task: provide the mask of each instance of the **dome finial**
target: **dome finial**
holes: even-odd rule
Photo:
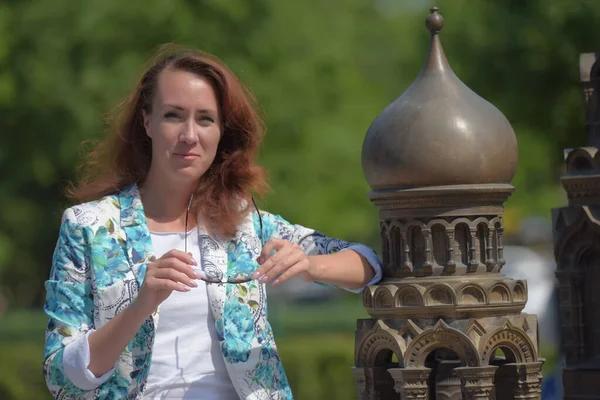
[[[430,15],[426,19],[425,23],[427,28],[429,29],[432,34],[436,34],[440,32],[444,25],[444,20],[442,16],[438,13],[439,9],[437,6],[433,6],[430,10]]]

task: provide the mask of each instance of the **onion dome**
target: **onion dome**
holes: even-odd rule
[[[447,61],[440,41],[439,34],[445,22],[434,6],[426,20],[426,25],[431,33],[430,49],[420,73],[412,85],[377,117],[370,127],[364,140],[362,152],[362,165],[368,183],[373,190],[400,189],[433,186],[494,184],[509,184],[516,172],[518,153],[516,137],[508,120],[497,108],[471,90],[455,75]]]

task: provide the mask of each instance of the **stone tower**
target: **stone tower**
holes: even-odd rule
[[[499,110],[476,94],[457,78],[448,64],[439,37],[444,21],[435,6],[425,21],[431,35],[430,49],[420,74],[406,92],[387,107],[374,121],[368,131],[363,146],[363,169],[371,189],[370,198],[380,210],[380,217],[384,278],[380,284],[367,288],[363,294],[363,304],[371,318],[357,321],[354,372],[360,399],[540,399],[542,361],[539,357],[536,315],[520,314],[527,301],[526,282],[507,278],[500,273],[503,265],[503,205],[514,189],[510,184],[517,167],[517,141],[510,124]]]
[[[580,62],[581,79],[583,86],[586,111],[586,126],[588,133],[588,146],[579,148],[565,150],[566,173],[561,180],[568,197],[568,206],[553,210],[554,245],[559,285],[559,298],[561,322],[562,349],[566,364],[563,373],[564,399],[600,399],[600,296],[595,293],[600,287],[600,87],[600,55],[591,53],[581,55]]]

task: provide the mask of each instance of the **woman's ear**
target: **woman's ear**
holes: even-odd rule
[[[143,123],[146,133],[146,135],[150,138],[151,138],[150,133],[150,128],[149,130],[151,116],[150,114],[145,111],[147,110],[142,109]]]

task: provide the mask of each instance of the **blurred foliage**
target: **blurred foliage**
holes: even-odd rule
[[[0,315],[4,307],[39,307],[45,297],[43,282],[47,277],[62,210],[69,205],[61,192],[66,182],[75,178],[75,164],[86,153],[80,142],[103,137],[106,114],[135,84],[147,59],[161,43],[174,42],[216,53],[258,96],[269,132],[261,153],[261,161],[269,170],[274,191],[265,198],[262,206],[295,222],[320,229],[330,235],[363,242],[379,249],[377,211],[370,203],[360,161],[362,140],[371,122],[382,109],[402,93],[417,76],[427,50],[429,35],[422,24],[432,0],[363,0],[286,2],[278,0],[137,0],[125,1],[7,0],[0,3],[0,237]],[[447,23],[440,37],[453,70],[472,89],[498,107],[512,123],[519,141],[519,168],[513,183],[517,190],[507,204],[506,231],[517,228],[521,218],[530,215],[549,216],[549,209],[565,203],[559,181],[562,170],[562,149],[585,144],[578,62],[580,52],[600,51],[600,3],[596,0],[506,0],[498,3],[486,0],[441,0],[437,2]],[[297,399],[345,399],[355,397],[351,370],[355,320],[365,315],[359,304],[325,307],[284,307],[270,315],[278,340],[277,344]],[[40,370],[45,316],[40,313],[10,313],[0,319],[0,399],[49,399]],[[554,364],[552,351],[545,351],[547,366]]]
[[[283,301],[279,300],[269,304],[269,311],[268,318],[273,329],[275,337],[278,338],[283,335],[309,336],[323,332],[343,332],[349,334],[354,334],[356,327],[356,319],[370,318],[362,304],[362,296],[350,293],[343,298],[331,301]]]
[[[44,329],[47,323],[47,316],[41,311],[30,312],[24,311],[10,312],[0,318],[0,400],[27,400],[31,399],[42,400],[52,398],[45,384],[42,372],[42,360],[44,341]]]
[[[10,306],[39,306],[44,298],[43,281],[47,278],[61,212],[68,205],[62,193],[65,182],[74,178],[77,157],[85,157],[80,142],[103,137],[106,113],[133,87],[143,65],[160,43],[173,42],[203,49],[222,58],[256,94],[263,108],[269,131],[260,159],[270,172],[273,191],[263,202],[264,207],[289,219],[334,235],[379,247],[377,213],[366,195],[369,189],[362,174],[360,158],[362,139],[374,117],[409,86],[420,70],[428,45],[428,33],[422,24],[431,0],[364,0],[284,2],[277,0],[132,1],[94,0],[83,2],[52,0],[13,0],[0,3],[0,164],[0,294]],[[584,145],[582,97],[578,82],[578,53],[598,49],[600,5],[596,0],[523,1],[439,0],[446,24],[441,37],[447,55],[458,76],[479,94],[499,107],[514,125],[520,144],[520,166],[514,182],[517,190],[507,204],[515,220],[529,214],[549,215],[549,208],[564,203],[558,181],[562,168],[562,147]]]
[[[313,336],[298,336],[284,337],[278,340],[278,349],[295,399],[326,400],[344,400],[357,398],[355,380],[351,369],[354,364],[354,334],[325,334],[321,333]]]

